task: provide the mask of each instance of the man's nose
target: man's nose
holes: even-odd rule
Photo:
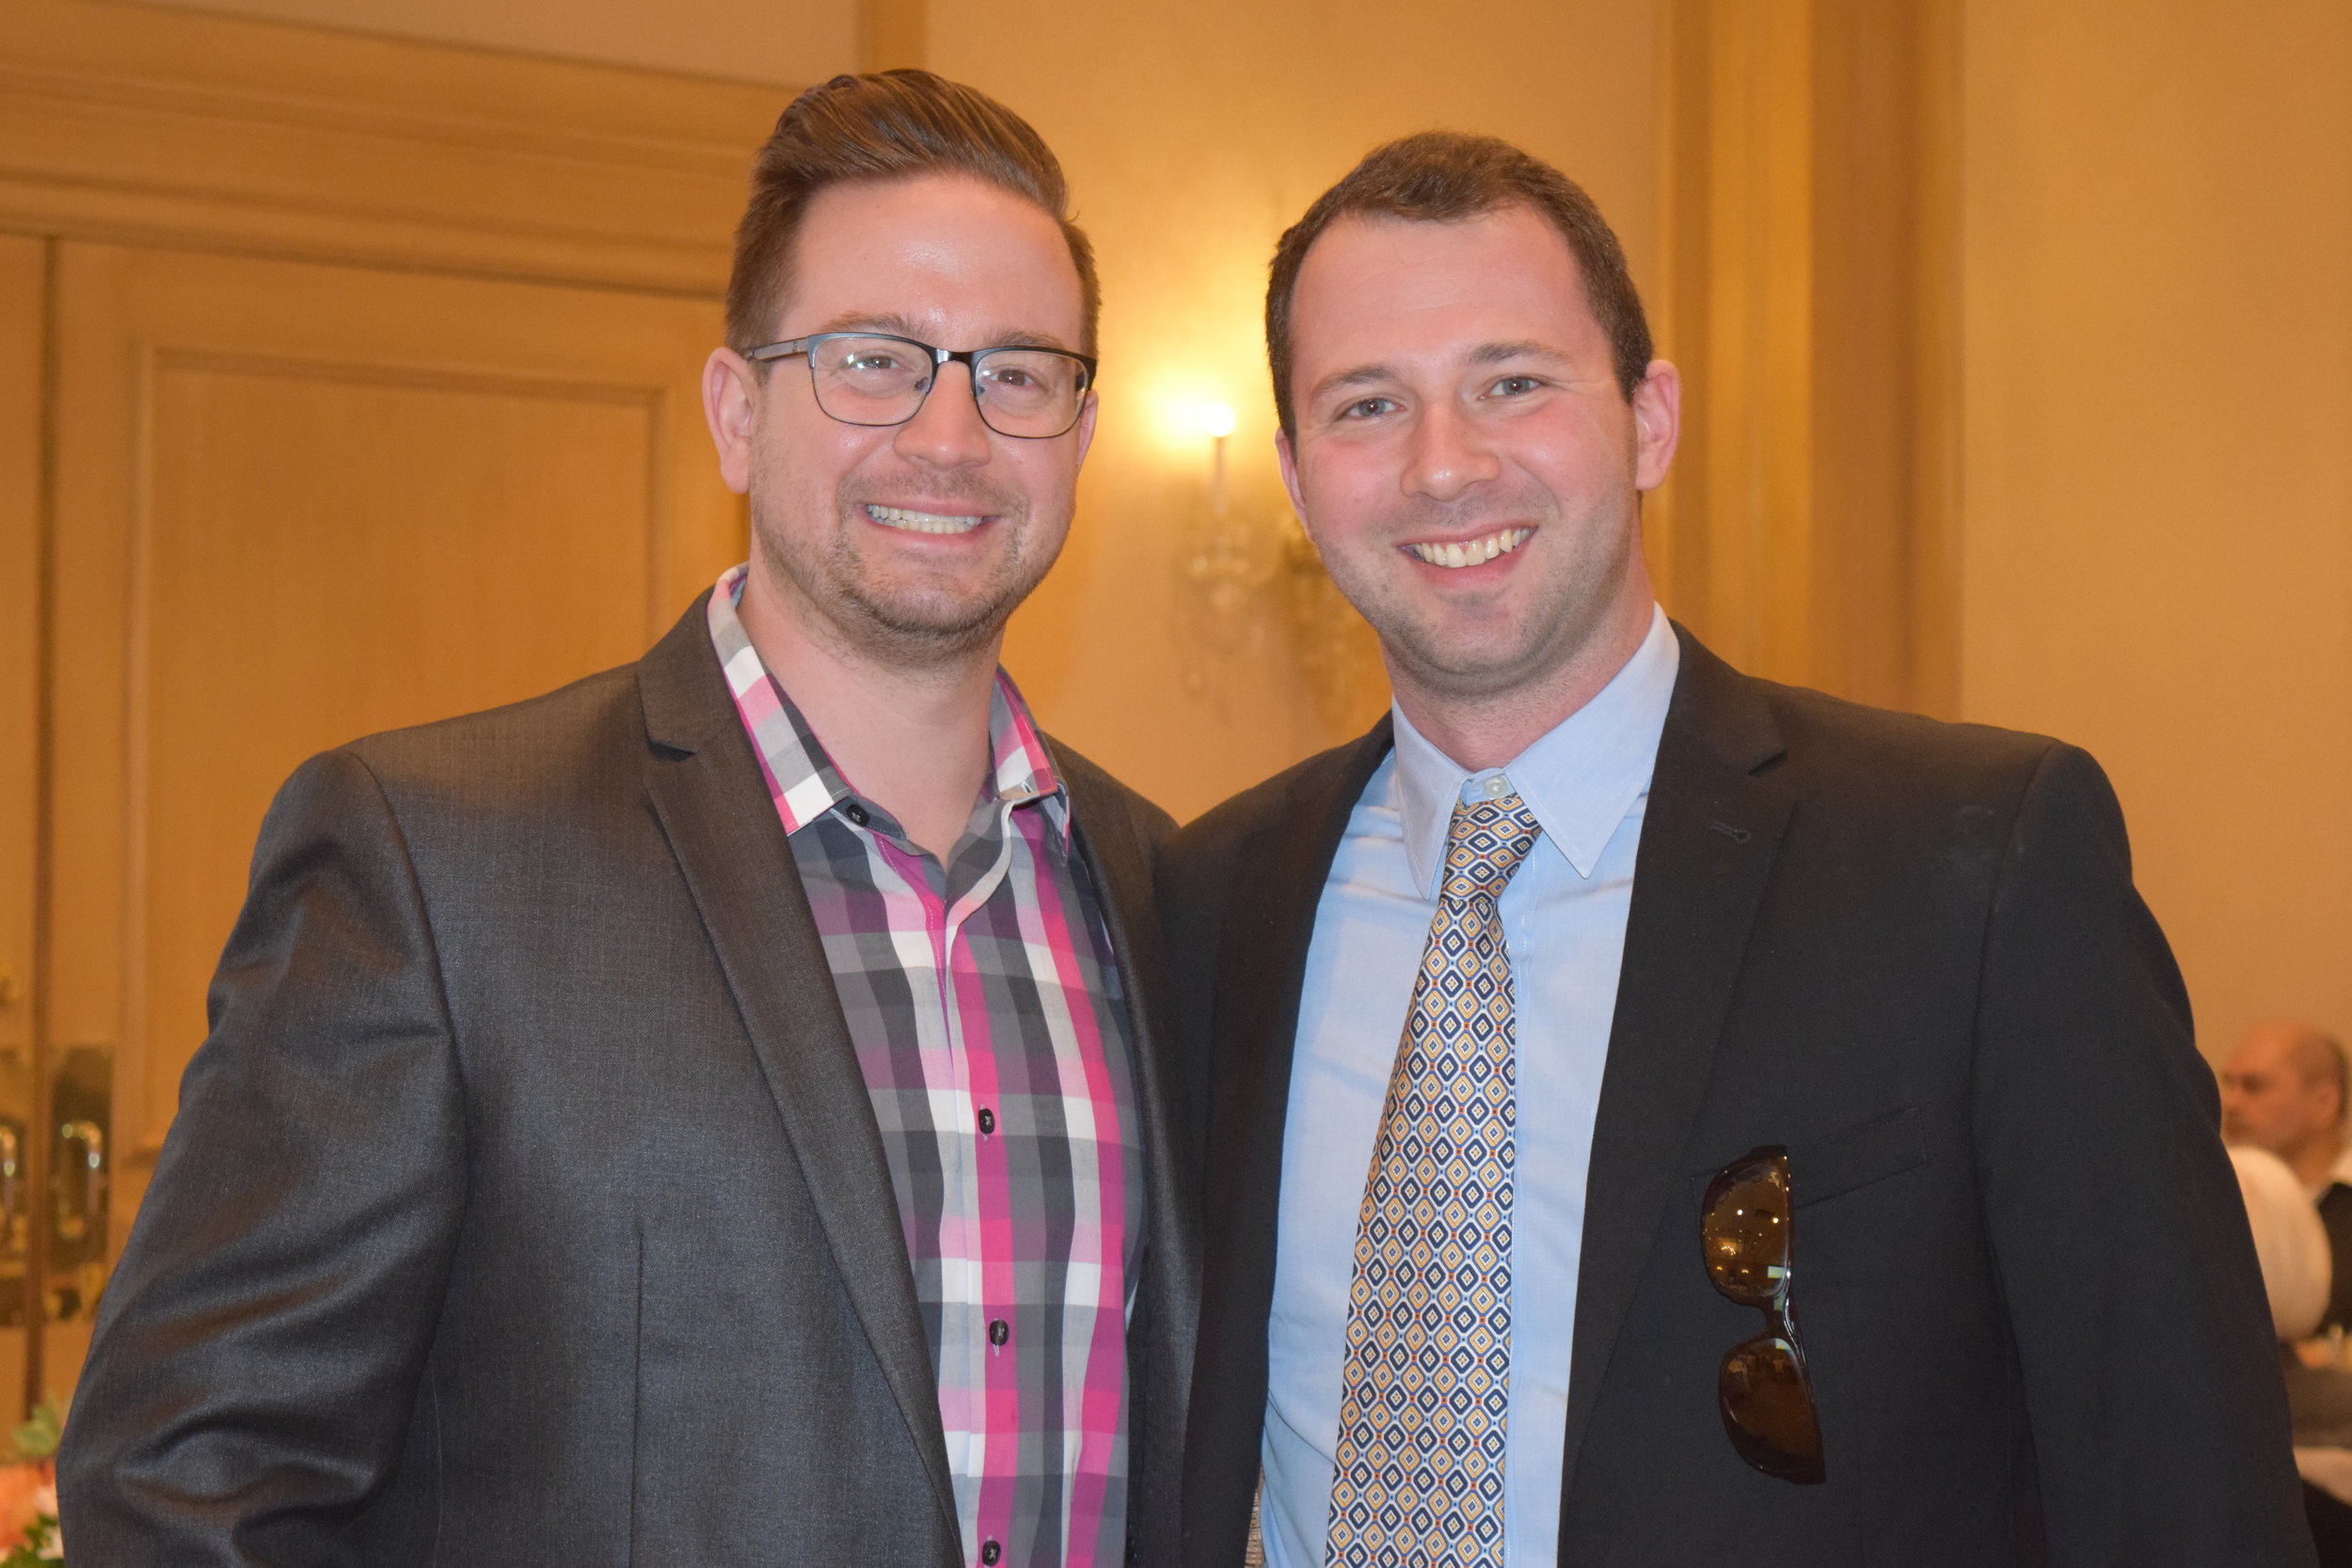
[[[934,467],[956,467],[986,462],[992,452],[991,431],[979,415],[975,386],[969,367],[953,363],[936,368],[934,383],[914,418],[898,428],[892,445],[900,455]]]
[[[1406,492],[1443,502],[1454,500],[1475,485],[1493,480],[1500,472],[1500,464],[1474,423],[1450,404],[1441,403],[1426,409],[1415,425],[1403,483]]]

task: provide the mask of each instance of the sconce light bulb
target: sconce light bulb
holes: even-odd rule
[[[1231,436],[1235,428],[1235,417],[1232,407],[1222,404],[1211,404],[1204,407],[1201,414],[1202,428],[1206,434],[1216,438]]]

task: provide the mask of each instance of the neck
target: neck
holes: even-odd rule
[[[832,627],[781,577],[754,561],[739,608],[739,620],[767,670],[781,683],[846,781],[898,821],[912,841],[945,863],[960,841],[991,768],[989,720],[1002,634],[951,658],[917,665],[887,662],[871,656]]]
[[[1642,645],[1652,625],[1652,602],[1645,578],[1635,594],[1622,597],[1597,629],[1541,674],[1493,691],[1463,691],[1423,680],[1384,652],[1396,702],[1414,728],[1458,766],[1472,772],[1505,766],[1590,702],[1621,671]]]
[[[2342,1153],[2343,1146],[2341,1131],[2332,1130],[2309,1138],[2292,1153],[2287,1162],[2306,1189],[2324,1191],[2331,1178],[2330,1173]]]

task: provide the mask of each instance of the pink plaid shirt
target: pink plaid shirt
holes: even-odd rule
[[[1114,1564],[1123,1559],[1126,1480],[1125,1319],[1143,1215],[1124,998],[1083,858],[1072,852],[1068,797],[1010,680],[999,673],[992,708],[993,775],[946,864],[911,844],[888,814],[844,781],[750,643],[735,612],[745,568],[723,575],[708,602],[709,632],[795,856],[882,1133],[930,1346],[966,1561],[987,1568]]]

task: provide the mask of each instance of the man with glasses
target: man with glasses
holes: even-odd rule
[[[1204,1298],[1185,1475],[1186,1563],[1295,1568],[1943,1564],[2293,1564],[2310,1561],[2262,1285],[2176,970],[2131,881],[2121,815],[2095,764],[2053,740],[1878,712],[1735,673],[1661,614],[1642,561],[1641,495],[1664,480],[1677,440],[1679,379],[1653,351],[1620,247],[1590,198],[1556,170],[1493,138],[1428,134],[1375,150],[1282,237],[1272,266],[1266,321],[1285,480],[1330,575],[1379,634],[1396,701],[1375,730],[1226,803],[1179,834],[1163,859],[1162,901],[1183,1054],[1205,1083]]]
[[[1095,273],[1051,151],[1001,104],[921,71],[838,78],[794,103],[759,155],[705,403],[724,478],[750,499],[751,552],[640,662],[520,706],[358,742],[305,765],[274,806],[173,1131],[104,1307],[60,1465],[75,1563],[1102,1565],[1170,1562],[1197,1262],[1162,1075],[1151,863],[1167,817],[1039,731],[996,661],[1006,620],[1061,548],[1094,416]]]

